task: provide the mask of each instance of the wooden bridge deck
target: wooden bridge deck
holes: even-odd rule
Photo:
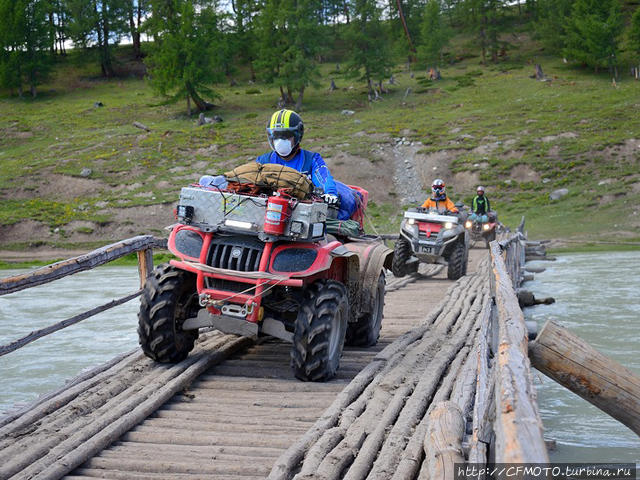
[[[456,284],[446,279],[446,269],[429,278],[388,280],[383,327],[379,344],[370,349],[346,348],[337,377],[328,383],[304,383],[293,378],[289,364],[289,344],[271,339],[255,345],[232,335],[210,334],[181,366],[159,366],[136,352],[47,399],[23,416],[0,423],[0,478],[63,478],[74,480],[93,478],[128,479],[228,479],[289,478],[288,462],[297,461],[298,478],[392,478],[416,478],[425,430],[420,421],[430,403],[457,397],[468,409],[475,387],[476,360],[470,354],[479,335],[481,310],[488,294],[486,275],[475,275],[478,268],[488,270],[488,251],[475,249],[470,252],[469,274]],[[395,447],[381,441],[400,423],[407,422],[401,410],[405,404],[419,412],[408,430],[417,432],[414,439],[409,434]],[[348,405],[354,421],[341,423],[339,437],[328,435],[317,426]],[[360,389],[365,401],[357,408],[348,391],[368,368],[371,372]],[[464,375],[463,364],[473,368],[473,387]],[[396,352],[411,345],[417,353],[404,357]],[[464,307],[456,296],[476,292]],[[422,331],[409,339],[405,333],[422,324]],[[433,385],[423,386],[425,376],[431,376]],[[415,392],[421,399],[410,397]],[[355,452],[363,452],[360,460]]]

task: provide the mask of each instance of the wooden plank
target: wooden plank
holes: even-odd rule
[[[76,432],[44,452],[33,452],[40,458],[27,461],[28,467],[24,468],[26,459],[13,459],[0,466],[0,477],[5,471],[10,476],[20,470],[22,475],[54,480],[69,472],[124,434],[154,411],[177,392],[182,389],[207,368],[229,356],[234,351],[251,341],[245,338],[232,339],[218,350],[210,354],[203,353],[189,357],[181,365],[189,365],[181,375],[162,385],[151,385],[138,392],[139,397],[132,397],[117,408],[105,413],[86,427]],[[130,406],[134,406],[132,410],[128,410]]]
[[[137,252],[138,264],[138,268],[140,283],[140,288],[143,289],[146,283],[147,277],[152,273],[153,269],[153,252],[152,248],[146,248]]]
[[[425,460],[428,466],[428,472],[421,472],[418,480],[454,480],[454,468],[456,463],[464,463],[464,457],[462,449],[462,441],[465,430],[465,421],[462,412],[456,403],[451,401],[446,401],[438,403],[429,414],[429,424],[427,434],[424,441]]]
[[[529,355],[533,366],[543,373],[580,396],[613,417],[640,435],[640,378],[628,369],[596,350],[583,340],[553,321],[547,321],[534,342],[529,345]]]
[[[24,274],[0,279],[0,295],[4,295],[47,283],[63,277],[99,266],[133,252],[150,247],[164,247],[167,241],[148,235],[131,238],[99,248],[86,254],[51,264]]]
[[[530,367],[527,351],[528,335],[523,314],[519,307],[516,295],[504,261],[500,245],[496,242],[491,245],[492,266],[496,288],[496,306],[498,314],[499,340],[496,368],[496,419],[494,425],[496,436],[496,463],[548,463],[548,457],[542,433],[542,424],[535,400],[535,393],[530,377]]]

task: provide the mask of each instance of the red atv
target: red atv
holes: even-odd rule
[[[138,331],[140,345],[147,356],[159,362],[179,362],[193,349],[200,327],[213,327],[223,332],[256,337],[268,335],[291,342],[291,365],[295,376],[302,380],[325,381],[335,376],[344,345],[370,346],[377,343],[383,316],[385,284],[385,268],[390,268],[393,253],[379,239],[361,235],[356,238],[327,233],[328,206],[312,194],[304,199],[296,199],[282,190],[263,189],[259,192],[245,193],[196,185],[182,189],[176,213],[179,223],[173,226],[167,247],[178,258],[156,268],[146,283],[141,302]],[[361,220],[368,193],[358,187],[351,187],[359,192],[363,201],[357,214]]]
[[[472,220],[468,218],[465,223],[465,228],[469,231],[471,240],[474,246],[477,241],[484,241],[487,248],[489,248],[490,242],[495,240],[498,227],[497,214],[493,211],[489,211],[487,214],[487,221],[485,222],[478,220],[479,219]]]

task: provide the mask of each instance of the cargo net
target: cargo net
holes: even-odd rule
[[[260,164],[256,162],[249,162],[249,163],[239,166],[230,171],[223,173],[228,182],[227,190],[237,193],[249,194],[270,193],[280,190],[284,190],[287,194],[300,200],[308,199],[313,191],[313,187],[311,181],[302,173],[292,168],[283,165],[273,164]]]

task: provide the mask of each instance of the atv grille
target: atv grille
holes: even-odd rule
[[[226,280],[219,279],[215,279],[210,277],[205,277],[205,287],[209,289],[213,289],[237,293],[245,292],[253,286],[250,284]]]
[[[264,246],[264,243],[251,238],[230,236],[232,237],[216,237],[212,242],[208,253],[207,264],[213,267],[245,272],[252,271],[258,271]]]

